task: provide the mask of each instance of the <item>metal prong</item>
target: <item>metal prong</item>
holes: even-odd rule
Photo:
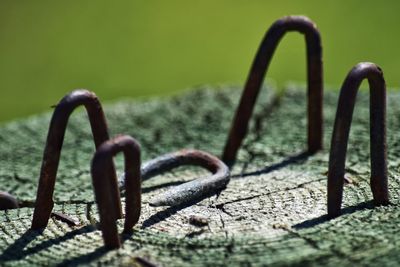
[[[332,218],[340,215],[343,192],[343,188],[345,171],[345,163],[348,140],[350,128],[356,97],[360,84],[364,79],[368,79],[370,90],[370,139],[371,161],[371,187],[375,204],[380,205],[385,205],[389,203],[387,168],[386,133],[386,86],[382,70],[376,65],[372,63],[359,63],[348,74],[342,86],[340,93],[331,144],[329,161],[328,182],[328,216]]]
[[[52,198],[53,194],[58,166],[66,128],[70,114],[79,106],[84,105],[87,111],[91,126],[94,140],[96,147],[100,146],[103,142],[109,139],[109,137],[106,120],[100,103],[96,95],[90,91],[84,90],[75,90],[63,98],[56,106],[50,124],[42,163],[35,207],[31,228],[38,229],[46,227],[53,207],[53,202]],[[114,211],[120,218],[122,214],[120,203],[114,202]],[[112,166],[110,171],[110,175],[115,175],[114,167]],[[113,198],[117,199],[118,195]]]
[[[322,142],[323,138],[322,131],[323,118],[322,113],[323,83],[323,74],[322,49],[321,45],[320,34],[314,23],[306,17],[302,16],[288,16],[277,20],[270,28],[266,34],[261,44],[254,60],[234,118],[226,144],[223,153],[222,159],[227,165],[232,165],[236,159],[236,155],[247,132],[249,121],[253,111],[255,103],[268,67],[274,52],[281,38],[289,31],[296,31],[305,35],[307,50],[307,68],[308,90],[308,153],[314,153],[322,148]]]
[[[136,140],[129,136],[118,136],[102,144],[98,149],[93,157],[91,171],[95,194],[100,216],[100,223],[104,241],[106,247],[111,248],[119,248],[121,244],[115,220],[117,219],[114,212],[113,197],[117,194],[118,196],[116,200],[120,203],[119,191],[116,180],[109,174],[114,171],[112,158],[119,152],[123,152],[125,159],[125,173],[126,199],[125,216],[124,233],[130,233],[133,227],[138,221],[140,216],[141,206],[140,147]],[[112,192],[116,188],[118,192]]]

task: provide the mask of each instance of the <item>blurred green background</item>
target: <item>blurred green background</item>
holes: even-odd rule
[[[65,94],[75,88],[87,88],[96,92],[103,101],[126,96],[166,95],[201,84],[244,83],[255,52],[265,32],[272,22],[285,15],[296,14],[306,15],[316,22],[322,34],[324,53],[325,83],[338,89],[350,67],[361,61],[372,61],[382,66],[389,87],[397,87],[399,83],[400,52],[399,15],[400,1],[337,0],[333,1],[303,1],[211,0],[193,1],[173,0],[163,1],[147,0],[95,1],[79,0],[64,1],[0,0],[0,122],[47,110]],[[274,79],[281,87],[288,81],[305,81],[305,51],[303,37],[297,34],[289,34],[281,43],[270,67],[268,77]]]

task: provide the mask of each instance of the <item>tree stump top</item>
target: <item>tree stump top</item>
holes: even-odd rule
[[[400,261],[398,228],[400,224],[399,191],[399,161],[400,93],[388,93],[387,123],[389,184],[392,205],[374,208],[369,184],[370,167],[369,158],[369,95],[360,91],[354,115],[347,156],[346,173],[351,182],[345,185],[342,216],[330,221],[326,219],[326,192],[329,145],[338,96],[336,92],[327,91],[324,98],[324,150],[312,156],[302,153],[306,147],[306,89],[295,86],[282,94],[268,87],[261,94],[245,141],[239,153],[237,163],[233,166],[231,181],[224,191],[190,206],[172,208],[148,206],[148,201],[162,190],[181,182],[193,179],[203,173],[202,169],[185,167],[158,176],[143,183],[142,216],[132,235],[126,237],[122,249],[111,251],[104,250],[101,233],[95,226],[98,217],[90,175],[90,162],[95,148],[86,114],[81,110],[72,114],[65,139],[55,189],[55,211],[63,212],[79,221],[79,226],[73,227],[52,218],[43,234],[29,231],[45,140],[51,112],[6,124],[0,127],[0,188],[14,195],[27,207],[0,212],[0,265],[84,265],[93,264],[139,266],[142,258],[162,266],[181,266],[314,265],[395,265]],[[213,90],[205,87],[178,96],[136,101],[124,100],[104,106],[111,134],[129,134],[141,142],[143,161],[183,148],[197,148],[220,156],[241,91],[237,88],[226,87]],[[122,157],[116,157],[116,168],[122,172]]]

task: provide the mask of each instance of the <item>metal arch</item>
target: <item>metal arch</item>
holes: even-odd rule
[[[389,204],[389,200],[387,170],[386,127],[386,86],[382,71],[376,64],[366,62],[357,64],[348,74],[342,86],[340,93],[335,121],[331,142],[329,162],[328,181],[328,216],[332,218],[340,215],[343,192],[343,187],[345,171],[345,163],[347,147],[351,123],[356,97],[360,84],[364,79],[368,79],[370,90],[370,142],[371,164],[371,188],[375,204],[380,205],[384,205]]]
[[[165,192],[150,200],[150,205],[155,206],[175,206],[195,201],[225,188],[230,180],[230,175],[229,168],[220,160],[216,157],[203,151],[192,149],[184,149],[179,151],[163,155],[144,163],[142,168],[141,168],[142,180],[147,180],[154,176],[180,166],[190,165],[195,166],[199,166],[210,171],[212,174],[204,177],[200,177],[193,180],[171,188]],[[120,181],[121,189],[125,188],[123,181]]]
[[[32,222],[31,229],[38,229],[46,227],[54,204],[52,198],[54,190],[58,166],[65,133],[68,121],[71,114],[77,107],[82,105],[86,108],[90,122],[93,136],[96,148],[109,139],[108,129],[105,116],[99,100],[95,94],[87,90],[76,90],[66,95],[56,106],[50,124],[45,148],[42,163],[35,207]],[[122,217],[122,211],[120,203],[115,202],[114,205],[117,216]],[[113,175],[116,180],[115,170],[109,175]]]
[[[141,208],[141,192],[140,151],[140,146],[136,140],[129,136],[123,135],[112,139],[103,143],[98,149],[93,157],[91,171],[96,200],[99,209],[101,230],[103,234],[103,239],[106,247],[111,248],[119,248],[121,244],[115,219],[119,219],[114,215],[113,197],[114,193],[110,192],[116,188],[119,196],[119,191],[117,185],[117,181],[111,176],[108,175],[113,171],[113,163],[112,159],[118,152],[123,152],[125,159],[125,179],[126,191],[125,195],[126,201],[125,214],[124,233],[130,233],[132,228],[139,220]],[[120,196],[116,199],[120,202]]]
[[[250,72],[237,109],[223,153],[222,158],[225,163],[229,165],[233,164],[236,159],[236,155],[247,132],[249,120],[252,114],[256,100],[270,62],[278,43],[285,34],[290,31],[296,31],[305,35],[307,50],[307,69],[308,91],[308,153],[314,153],[322,148],[322,126],[323,122],[322,111],[323,85],[323,72],[322,51],[320,34],[316,26],[309,18],[302,16],[287,16],[276,21],[270,28],[262,41],[252,65]]]

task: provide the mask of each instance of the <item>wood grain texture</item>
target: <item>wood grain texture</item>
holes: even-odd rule
[[[135,257],[141,257],[163,266],[197,266],[328,265],[396,265],[400,258],[398,229],[400,225],[399,186],[400,124],[400,93],[390,93],[388,99],[388,140],[389,182],[392,206],[374,208],[370,201],[372,197],[369,187],[369,133],[368,94],[361,91],[355,110],[349,145],[346,170],[353,183],[345,186],[344,215],[334,220],[326,221],[326,178],[329,144],[337,100],[337,93],[327,91],[324,104],[325,126],[324,142],[325,150],[313,156],[306,157],[302,152],[306,147],[306,89],[297,87],[287,89],[285,94],[276,94],[272,88],[264,90],[258,102],[248,135],[233,170],[233,176],[226,190],[193,205],[174,208],[150,207],[147,201],[167,187],[192,179],[205,171],[195,168],[181,168],[144,182],[143,189],[142,215],[131,236],[126,236],[123,249],[109,252],[102,247],[101,232],[94,227],[98,219],[89,170],[94,147],[85,112],[73,113],[66,135],[55,191],[55,210],[68,214],[80,222],[80,226],[72,227],[53,218],[42,235],[29,231],[33,209],[31,207],[35,197],[41,158],[50,115],[44,114],[9,123],[0,128],[0,188],[17,196],[27,207],[0,213],[0,265],[10,266],[43,265],[80,265],[96,264],[136,266]],[[131,135],[141,142],[144,161],[164,153],[183,148],[198,148],[220,156],[240,92],[239,88],[227,87],[214,90],[204,87],[177,97],[139,101],[124,100],[106,106],[105,110],[112,135],[120,133]],[[122,170],[122,157],[116,157],[117,170]],[[118,221],[121,230],[124,221]],[[196,217],[202,224],[195,224]]]

